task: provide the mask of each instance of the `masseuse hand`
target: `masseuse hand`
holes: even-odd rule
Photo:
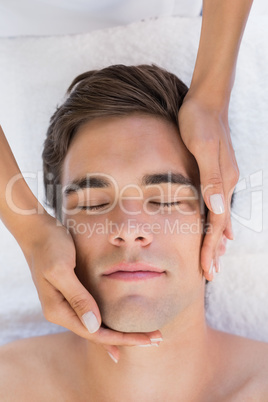
[[[31,271],[32,275],[42,306],[44,315],[48,321],[58,324],[93,342],[101,344],[112,355],[114,359],[119,360],[119,350],[116,345],[121,346],[126,345],[130,346],[150,344],[152,339],[161,338],[160,330],[148,333],[127,333],[117,332],[106,328],[100,327],[101,321],[101,316],[97,305],[94,299],[88,292],[77,278],[74,271],[76,259],[76,253],[74,244],[71,236],[63,226],[56,225],[56,219],[47,214],[45,214],[37,228],[32,227],[32,233],[31,238],[36,240],[27,241],[27,245],[22,242],[21,246]],[[86,318],[85,325],[82,323],[84,313]]]
[[[187,148],[194,156],[199,167],[202,193],[205,202],[209,210],[208,217],[208,223],[212,225],[212,232],[206,234],[203,243],[201,251],[201,267],[203,268],[205,277],[209,280],[213,280],[213,275],[211,266],[215,265],[216,271],[218,271],[219,265],[219,259],[222,239],[226,238],[233,239],[230,215],[230,202],[233,191],[239,177],[239,172],[230,136],[230,132],[228,122],[228,110],[217,110],[211,103],[208,95],[208,101],[202,97],[201,99],[189,90],[179,111],[179,126],[182,138]]]
[[[201,252],[201,263],[206,279],[211,280],[213,275],[208,273],[215,263],[217,269],[219,256],[222,252],[221,242],[233,238],[230,217],[230,201],[233,190],[239,178],[239,171],[231,141],[228,123],[228,111],[230,98],[235,78],[236,64],[241,41],[253,0],[203,0],[201,33],[196,61],[190,87],[179,113],[179,125],[182,138],[186,146],[196,159],[199,169],[203,196],[206,204],[209,209],[208,223],[212,225],[212,233],[206,233]],[[222,199],[225,211],[222,211],[221,199]]]

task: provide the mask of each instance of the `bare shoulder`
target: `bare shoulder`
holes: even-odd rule
[[[260,401],[268,401],[268,380],[267,382],[268,374],[268,343],[249,339],[245,339],[244,348],[246,356],[245,362],[251,369],[251,377],[249,382],[252,388],[256,393],[261,398]]]
[[[0,347],[0,398],[1,402],[7,402],[17,400],[24,401],[28,400],[38,394],[39,390],[43,388],[46,379],[53,377],[53,373],[57,368],[60,350],[55,353],[56,344],[58,346],[61,339],[61,344],[68,341],[67,333],[58,334],[34,337],[20,340],[10,343]]]
[[[234,393],[238,399],[229,399],[235,401],[242,397],[246,397],[245,401],[256,401],[256,397],[259,402],[268,401],[268,343],[250,339],[240,336],[218,331],[214,331],[219,340],[219,344],[222,346],[222,359],[225,363],[225,366],[232,378],[236,378]]]

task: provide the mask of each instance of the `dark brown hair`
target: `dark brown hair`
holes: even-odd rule
[[[51,117],[42,155],[43,161],[44,181],[47,204],[53,208],[58,216],[57,210],[61,205],[60,192],[56,190],[59,188],[62,164],[65,157],[71,140],[81,125],[90,120],[101,117],[124,116],[136,113],[157,116],[173,123],[178,126],[178,111],[188,90],[187,86],[177,77],[173,74],[155,65],[142,65],[136,66],[114,65],[103,69],[85,72],[74,79],[67,92],[67,98]]]

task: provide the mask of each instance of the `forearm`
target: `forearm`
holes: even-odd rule
[[[203,12],[201,34],[197,58],[192,80],[190,90],[194,92],[198,91],[203,96],[212,101],[215,106],[220,108],[226,106],[228,107],[230,96],[234,81],[237,58],[242,37],[253,0],[203,0]]]
[[[33,194],[22,175],[7,141],[1,126],[0,127],[0,218],[8,229],[16,239],[20,243],[26,240],[32,233],[32,225],[40,221],[46,214],[44,209]]]

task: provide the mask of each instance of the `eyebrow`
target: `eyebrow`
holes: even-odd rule
[[[82,189],[91,188],[102,188],[111,187],[111,185],[109,181],[103,178],[97,177],[98,176],[94,176],[92,177],[81,177],[83,178],[73,180],[72,182],[67,185],[64,191],[64,195],[69,195],[78,191]]]
[[[193,181],[189,178],[185,176],[180,173],[168,172],[164,172],[166,173],[161,173],[147,174],[142,177],[141,184],[143,186],[148,186],[152,185],[169,183],[172,184],[179,184],[193,186]],[[67,185],[64,191],[64,195],[68,196],[69,195],[83,189],[92,188],[107,188],[111,187],[111,183],[106,179],[96,176],[91,176],[90,178],[85,176],[79,179],[75,179]]]
[[[185,176],[180,173],[169,172],[167,173],[161,173],[146,175],[143,176],[142,181],[142,185],[148,186],[151,185],[167,183],[176,184],[189,185],[193,185],[193,183],[191,179]]]

